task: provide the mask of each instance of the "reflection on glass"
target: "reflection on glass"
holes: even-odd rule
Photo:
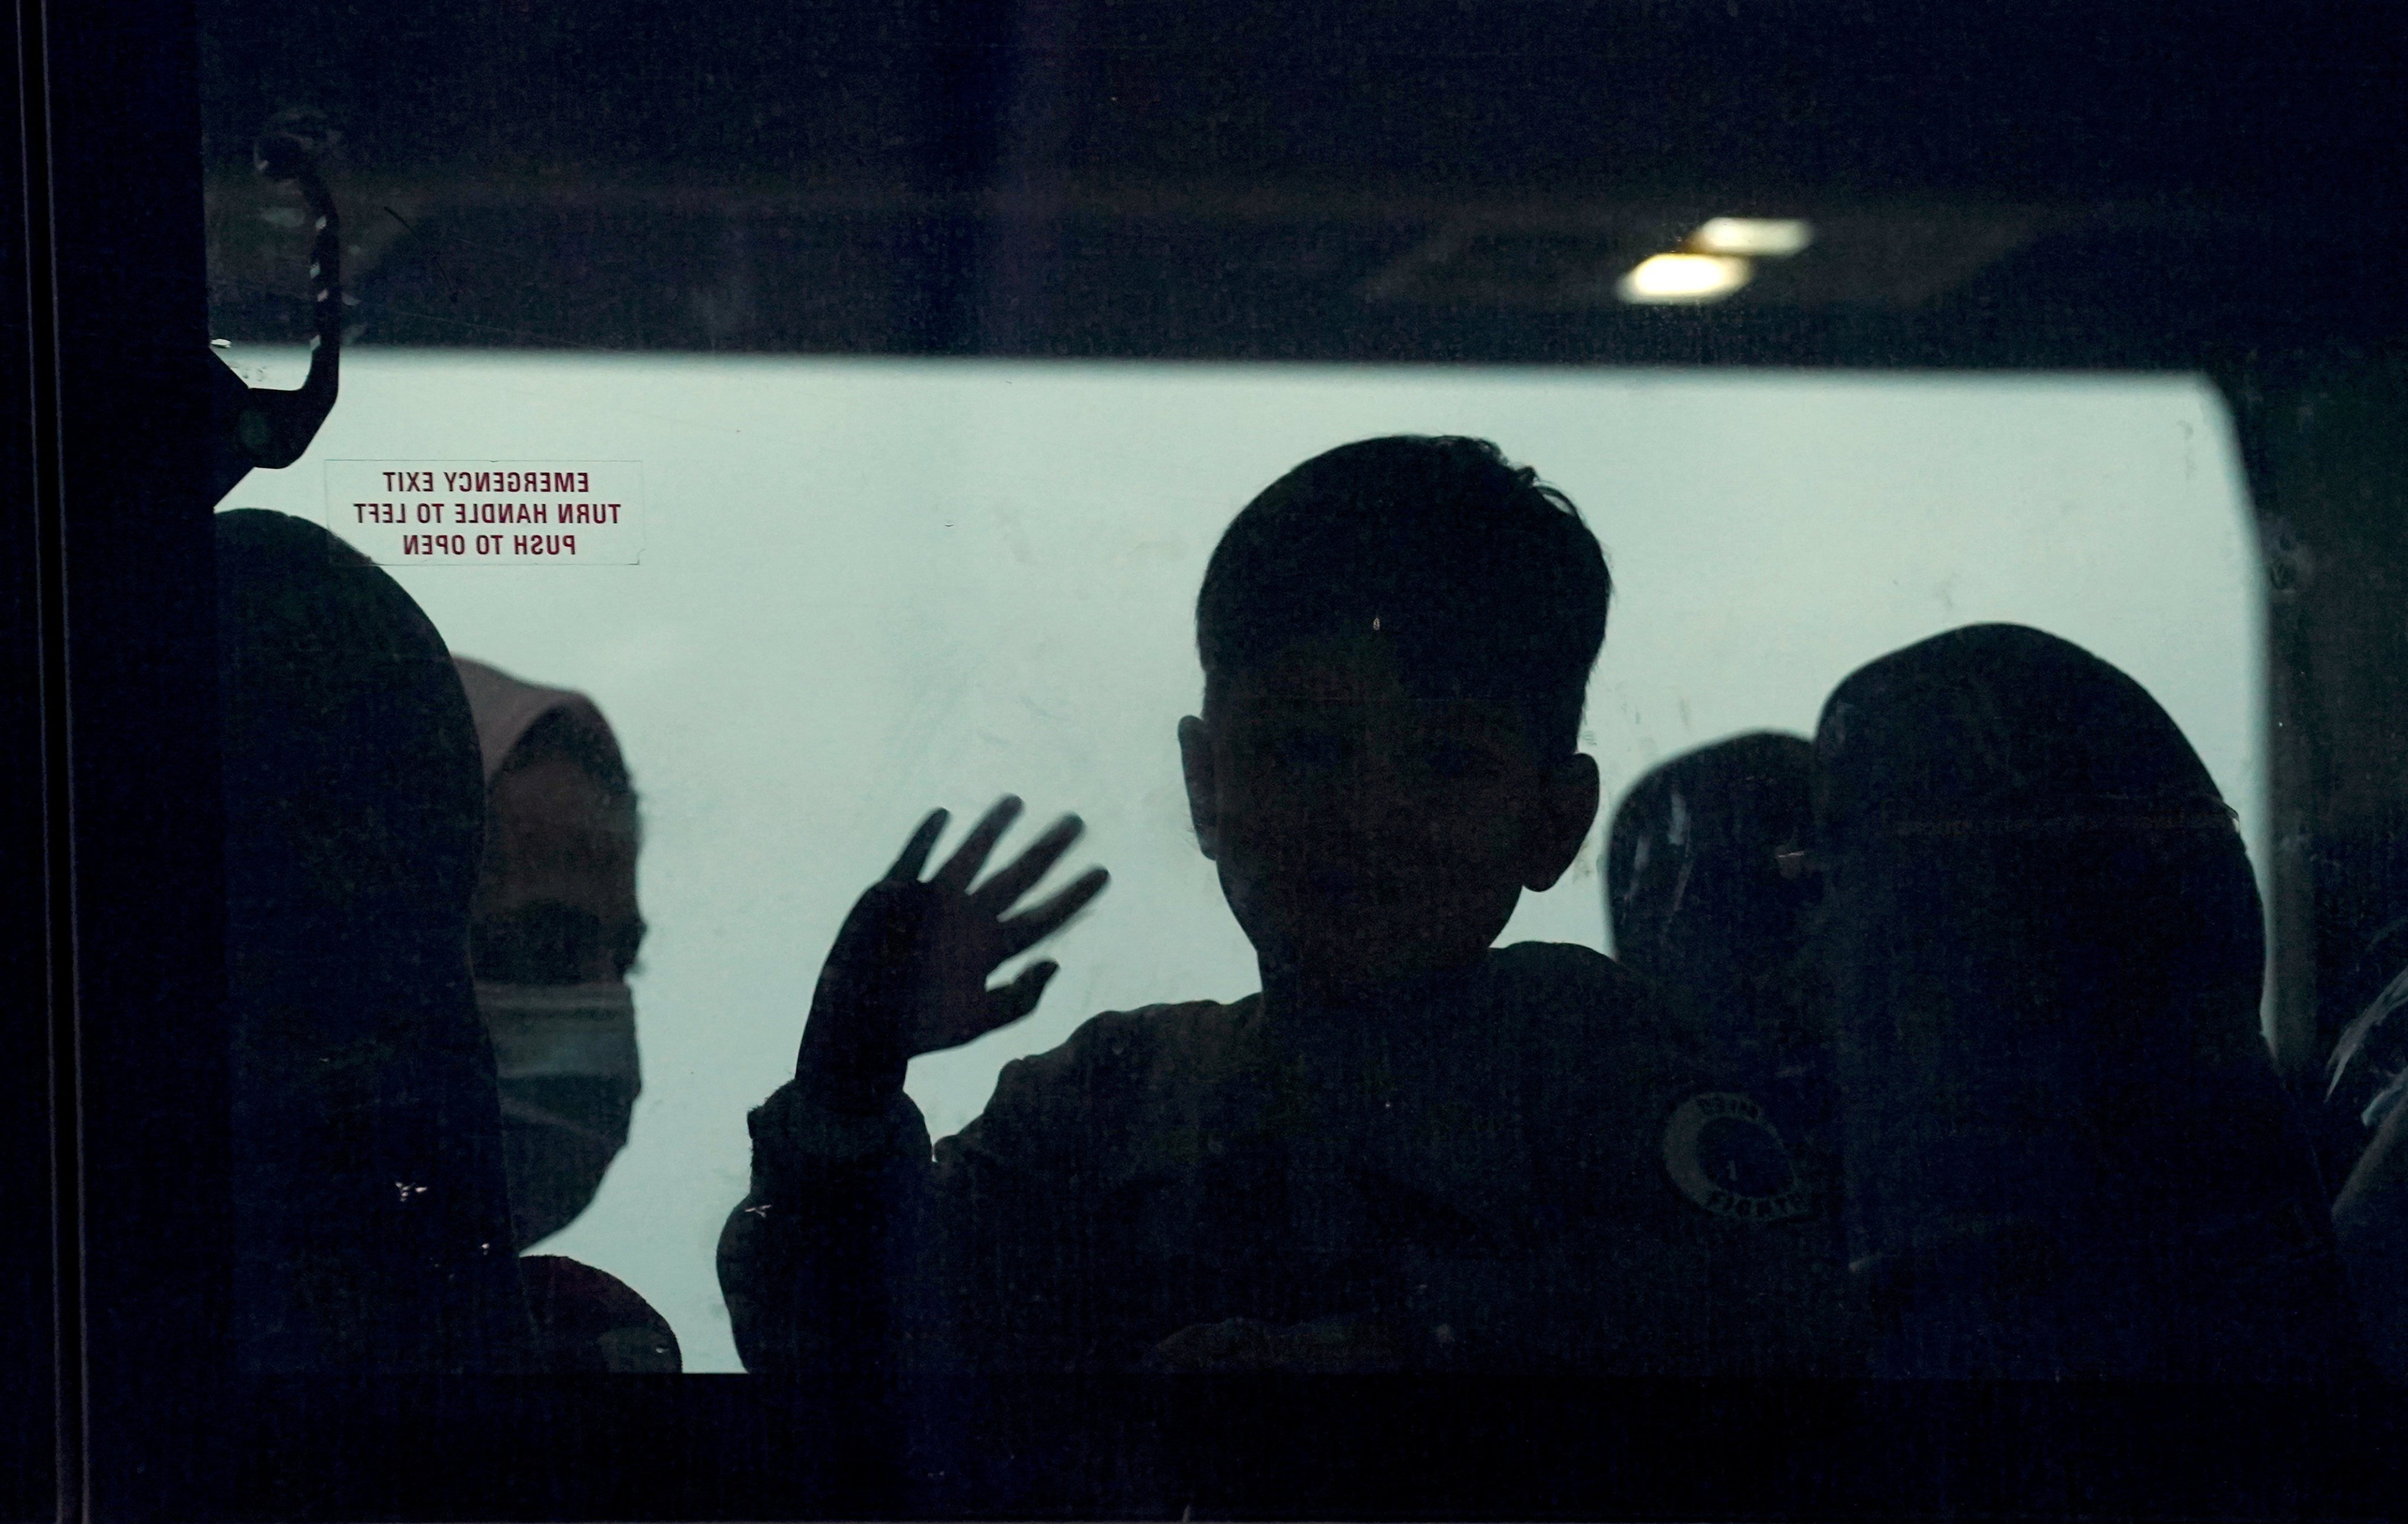
[[[1616,289],[1623,301],[1634,304],[1694,304],[1720,300],[1746,285],[1754,272],[1748,259],[1722,255],[1693,253],[1668,253],[1651,256],[1624,275]]]
[[[1708,220],[1692,234],[1685,246],[1692,251],[1706,254],[1776,258],[1799,254],[1813,241],[1813,226],[1804,220],[1719,217]]]

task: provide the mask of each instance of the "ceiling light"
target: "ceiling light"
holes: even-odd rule
[[[1685,247],[1700,253],[1760,257],[1784,257],[1798,253],[1813,242],[1813,224],[1801,220],[1781,220],[1721,217],[1706,221],[1690,237]]]
[[[1722,299],[1747,283],[1753,271],[1749,261],[1743,258],[1685,253],[1658,254],[1641,263],[1621,278],[1616,290],[1624,302],[1641,304],[1701,303]]]

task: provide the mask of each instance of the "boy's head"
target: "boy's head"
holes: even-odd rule
[[[1601,645],[1612,584],[1599,548],[1568,500],[1482,440],[1398,436],[1347,445],[1309,461],[1264,491],[1229,526],[1210,562],[1197,608],[1205,713],[1181,722],[1182,758],[1197,836],[1270,977],[1337,990],[1377,985],[1469,961],[1494,942],[1523,890],[1548,888],[1575,856],[1597,810],[1597,770],[1575,749],[1586,681]]]

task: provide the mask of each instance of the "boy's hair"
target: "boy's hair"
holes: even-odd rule
[[[1588,677],[1602,644],[1612,586],[1603,553],[1570,500],[1483,439],[1396,435],[1348,444],[1309,460],[1264,490],[1231,521],[1208,564],[1197,607],[1197,640],[1209,708],[1221,683],[1266,664],[1300,641],[1376,628],[1390,639],[1405,677],[1417,690],[1513,703],[1522,709],[1534,744],[1551,757],[1574,751]]]

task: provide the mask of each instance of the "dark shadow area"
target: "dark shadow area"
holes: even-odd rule
[[[2265,1518],[2389,1517],[2406,1412],[2393,1394],[2259,1387],[1958,1383],[1751,1384],[1261,1376],[928,1382],[895,1389],[724,1376],[468,1385],[412,1379],[246,1386],[236,1429],[251,1437],[227,1518],[918,1517],[1182,1517],[1744,1518],[2098,1517]],[[908,1438],[914,1424],[972,1408],[982,1416],[969,1443],[935,1459],[914,1459]],[[1129,1459],[1159,1458],[1159,1470],[1133,1478]]]
[[[2398,335],[2408,311],[2384,263],[2401,178],[2363,146],[2399,136],[2401,37],[2377,7],[2321,6],[2283,17],[2026,4],[1979,22],[1938,23],[1918,6],[1599,7],[1557,0],[1478,15],[1426,1],[1369,10],[985,0],[936,14],[870,4],[770,16],[731,0],[554,12],[351,0],[329,25],[296,29],[240,0],[205,6],[214,334],[244,343],[299,342],[310,322],[297,256],[272,230],[288,202],[250,174],[249,143],[272,118],[308,122],[325,140],[357,233],[355,323],[365,343],[579,349],[1506,363],[2161,366],[2214,364],[2347,328]],[[1612,278],[1708,215],[1812,217],[1819,243],[1712,309],[1623,306]]]

